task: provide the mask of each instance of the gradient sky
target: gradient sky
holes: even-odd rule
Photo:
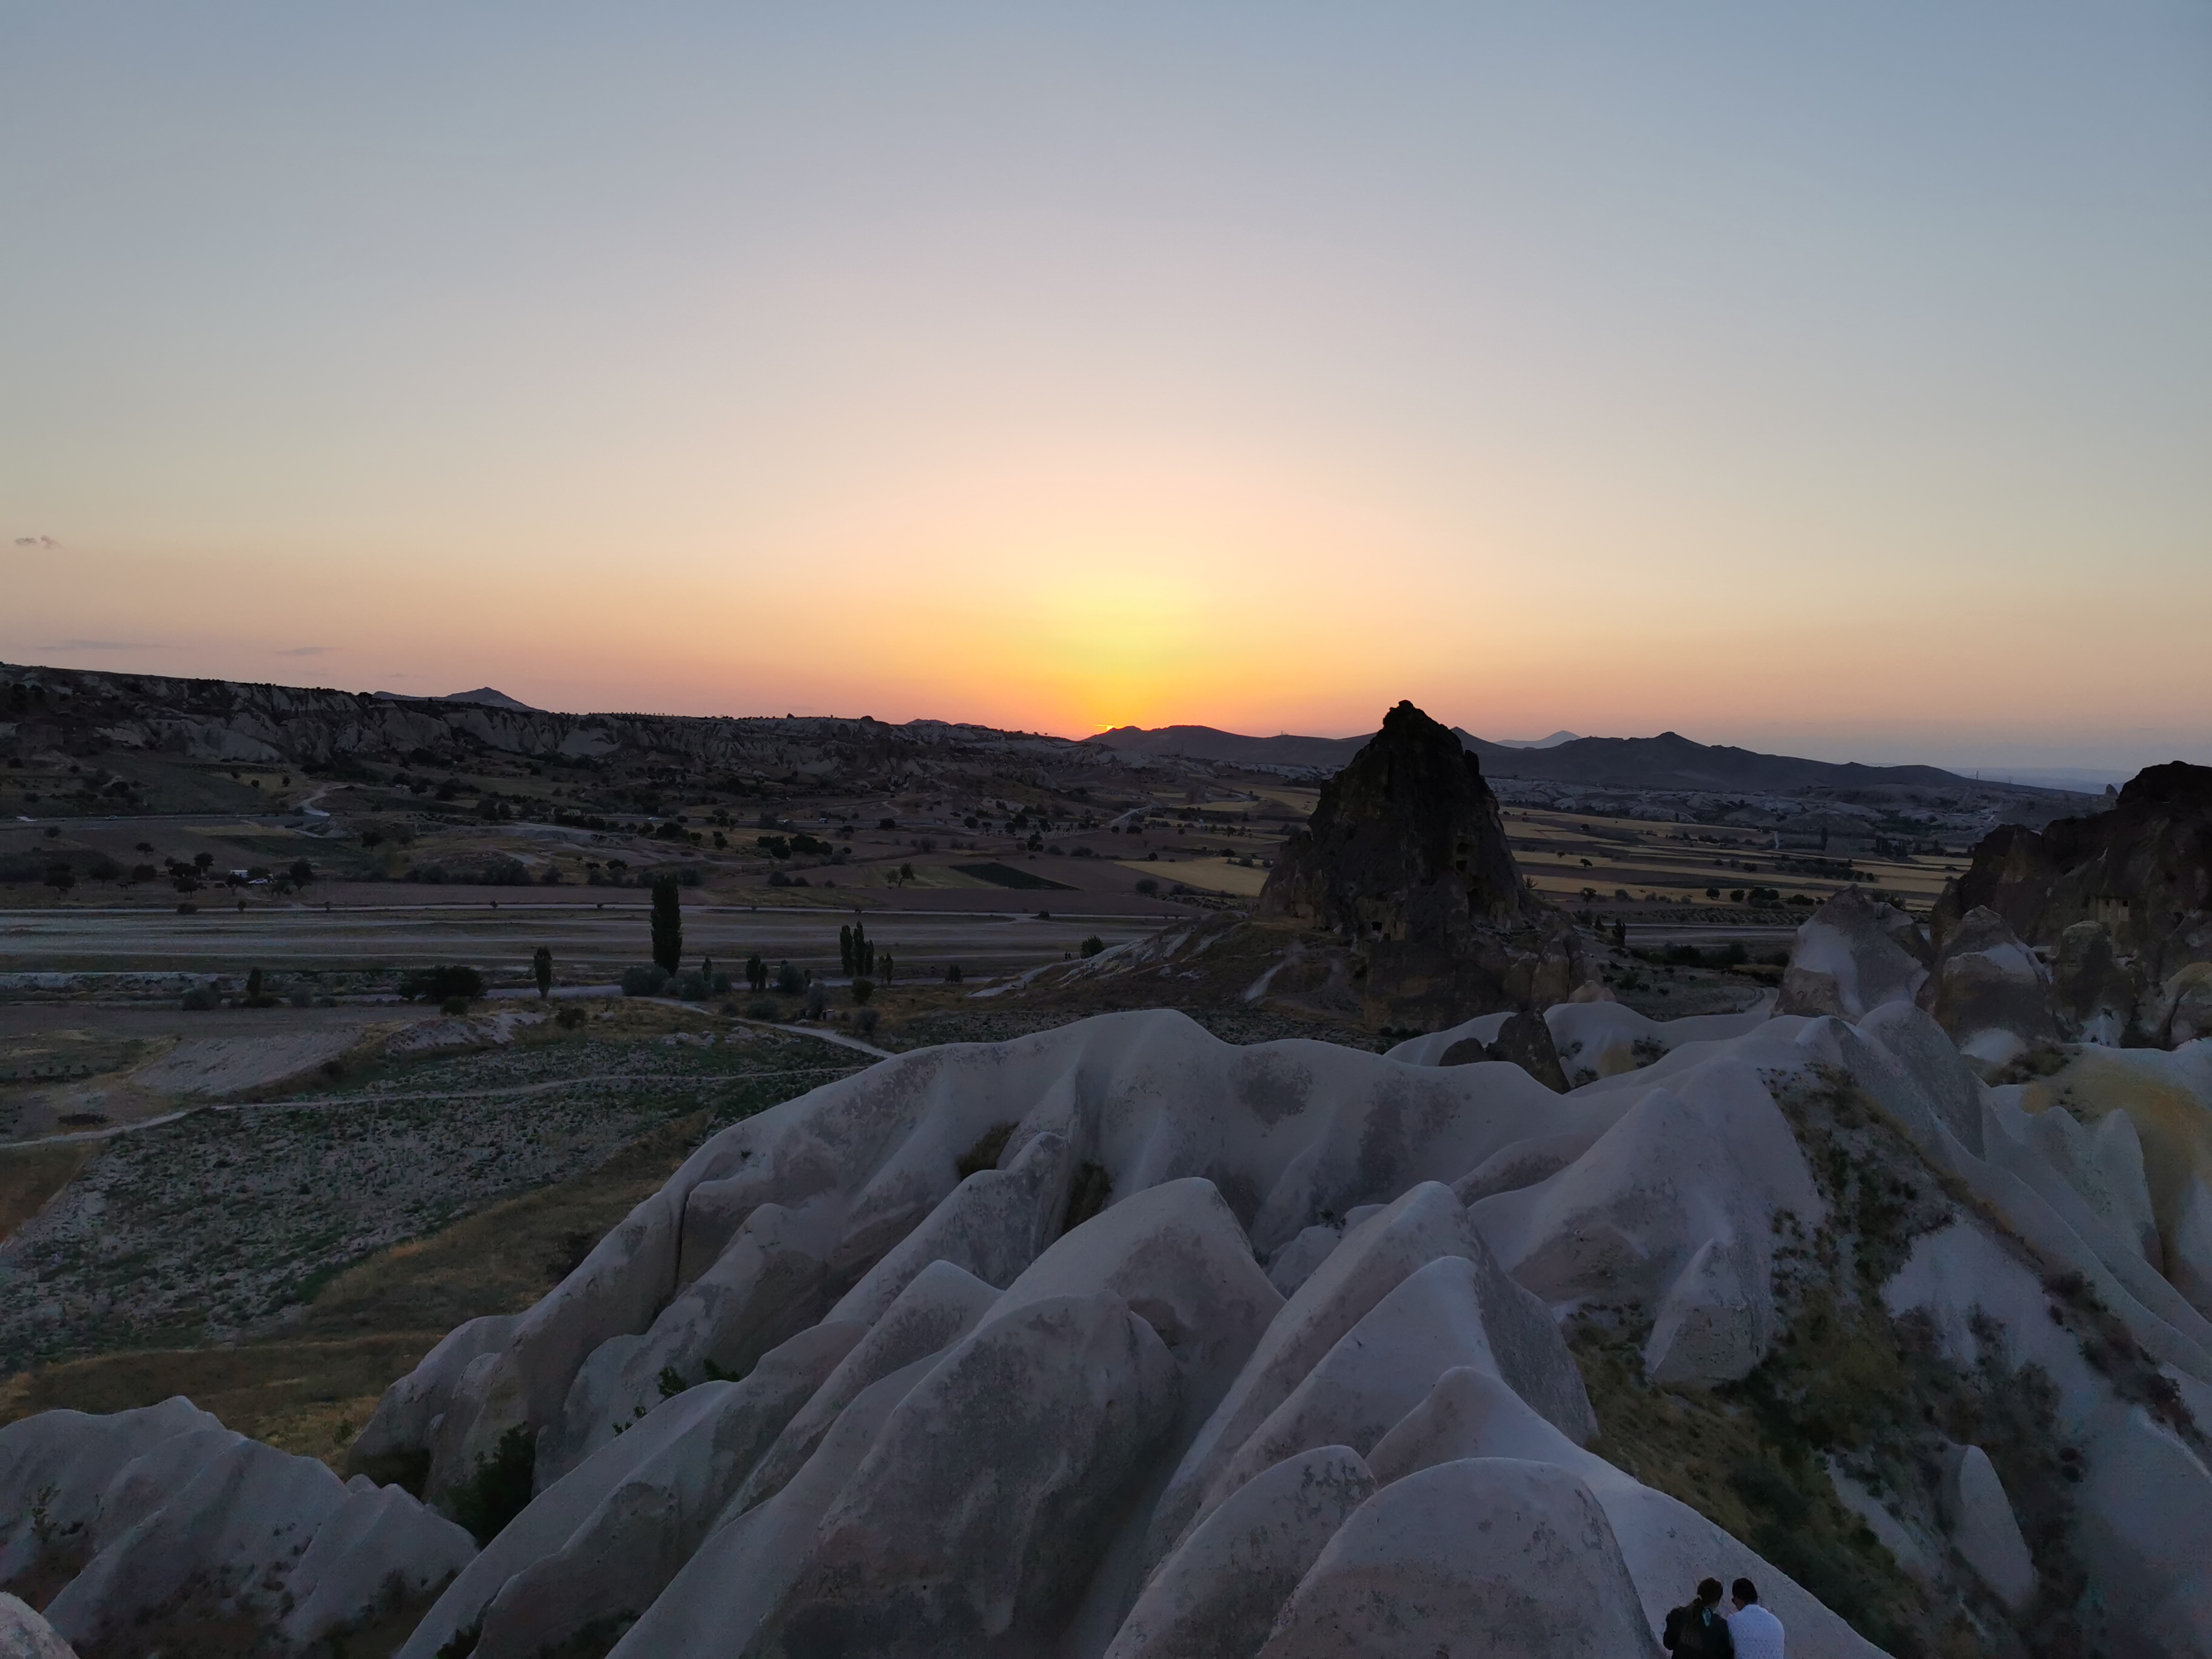
[[[930,715],[1077,734],[1127,720],[1334,733],[1366,730],[1398,696],[1488,736],[1661,731],[1848,759],[2123,766],[2212,748],[2212,8],[2176,3],[1337,5],[111,5],[0,0],[0,658],[434,693],[489,683],[545,707]]]

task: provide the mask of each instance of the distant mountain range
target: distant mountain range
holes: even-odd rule
[[[1930,765],[1870,766],[1765,754],[1734,746],[1701,744],[1669,731],[1648,738],[1582,738],[1563,732],[1534,743],[1494,743],[1454,726],[1463,745],[1480,757],[1486,775],[1614,787],[1689,791],[1790,792],[1810,787],[1972,787],[1975,781]],[[1236,764],[1340,768],[1370,739],[1365,735],[1336,739],[1288,735],[1258,738],[1202,726],[1176,726],[1149,730],[1128,726],[1100,733],[1090,740],[1120,751],[1174,756]]]
[[[379,698],[390,701],[419,701],[470,703],[525,713],[544,712],[486,685],[472,690],[438,696],[419,697],[412,694],[379,691],[374,695]]]

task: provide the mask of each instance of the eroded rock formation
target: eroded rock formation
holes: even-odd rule
[[[1495,798],[1455,734],[1406,702],[1388,713],[1379,732],[1324,788],[1308,827],[1286,842],[1261,894],[1259,914],[1332,929],[1353,950],[1367,1018],[1373,1025],[1441,1026],[1491,1009],[1545,1006],[1564,1000],[1588,975],[1582,946],[1571,924],[1528,888],[1513,860]]]
[[[531,1447],[534,1495],[482,1552],[407,1493],[244,1443],[181,1401],[106,1419],[53,1413],[0,1430],[0,1584],[63,1585],[44,1611],[88,1659],[184,1646],[178,1613],[203,1595],[269,1654],[301,1655],[383,1614],[373,1592],[398,1572],[402,1607],[445,1585],[399,1650],[403,1659],[613,1652],[622,1659],[1218,1655],[1650,1650],[1663,1613],[1705,1573],[1753,1577],[1802,1659],[1864,1659],[1876,1650],[1772,1559],[1601,1455],[1606,1404],[1574,1357],[1600,1352],[1683,1407],[1791,1354],[1810,1321],[1892,1320],[1954,1377],[2036,1376],[2044,1440],[1984,1474],[1964,1432],[1900,1417],[1896,1485],[1864,1501],[1932,1550],[1922,1590],[2009,1644],[2008,1606],[2094,1620],[2151,1659],[2212,1656],[2212,1598],[2200,1570],[2212,1509],[2203,1422],[2212,1418],[2212,1231],[2195,1175],[2212,1143],[2212,1063],[2192,1051],[2109,1050],[2053,1096],[1984,1085],[1928,1012],[1898,995],[1859,1017],[1752,1014],[1657,1026],[1611,1004],[1560,1004],[1542,1017],[1563,1057],[1607,1056],[1601,1073],[1560,1095],[1511,1064],[1434,1064],[1464,1033],[1440,1032],[1395,1057],[1305,1041],[1232,1047],[1172,1012],[1104,1016],[1012,1042],[909,1052],[720,1131],[531,1311],[465,1326],[388,1393],[357,1453],[451,1506],[487,1447]],[[2006,1526],[1998,1504],[2063,1491],[2066,1523]],[[647,1341],[671,1396],[611,1388]],[[711,1376],[735,1334],[765,1346],[738,1381]],[[1103,1211],[1071,1206],[1070,1164]],[[2056,1613],[2035,1591],[2073,1585]]]
[[[2147,769],[2124,786],[2112,810],[2096,816],[2057,820],[2039,833],[2014,824],[1995,830],[1976,848],[1971,867],[1947,887],[1933,914],[1934,937],[1942,945],[1980,908],[1991,913],[2022,942],[2056,958],[2058,969],[2052,1008],[2069,1037],[2106,1043],[2125,1040],[2171,1046],[2212,1030],[2212,1018],[2198,1018],[2190,996],[2197,976],[2212,960],[2212,769],[2178,762]]]

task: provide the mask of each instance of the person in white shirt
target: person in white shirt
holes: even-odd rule
[[[1781,1620],[1758,1602],[1756,1588],[1749,1579],[1739,1577],[1731,1586],[1733,1609],[1727,1620],[1736,1659],[1784,1659],[1784,1632]]]

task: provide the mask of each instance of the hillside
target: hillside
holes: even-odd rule
[[[1973,789],[1977,781],[1930,765],[1881,766],[1823,762],[1695,742],[1669,731],[1650,738],[1554,737],[1537,744],[1492,743],[1455,726],[1454,731],[1490,777],[1537,780],[1616,788],[1676,791],[1734,791],[1784,793],[1811,788],[1848,789],[1888,787]],[[1148,730],[1131,726],[1115,728],[1090,740],[1120,752],[1177,757],[1247,764],[1339,769],[1367,742],[1368,736],[1338,738],[1292,736],[1252,738],[1201,726],[1176,726]],[[2018,793],[2049,793],[2021,787]]]

